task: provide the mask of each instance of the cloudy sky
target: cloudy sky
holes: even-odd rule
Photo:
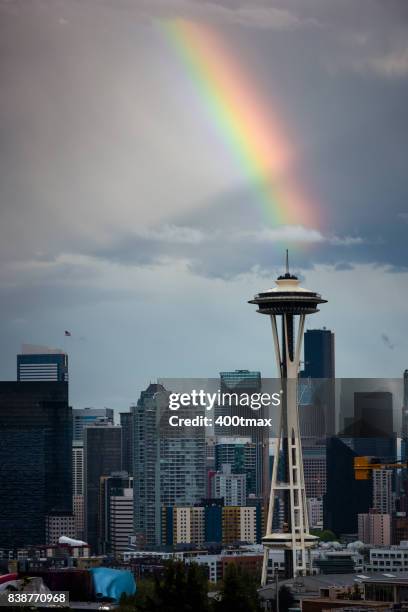
[[[161,0],[0,0],[0,304],[0,378],[15,379],[15,356],[22,342],[64,347],[70,354],[70,393],[73,406],[109,406],[124,409],[137,399],[142,388],[158,377],[216,376],[221,369],[258,368],[266,377],[275,375],[269,325],[246,302],[259,290],[269,287],[282,268],[284,248],[290,248],[293,267],[307,287],[320,291],[329,301],[309,323],[309,328],[326,326],[336,332],[337,376],[399,377],[408,365],[406,328],[408,295],[407,231],[408,227],[408,3],[404,0]],[[290,154],[283,167],[276,168],[282,194],[266,212],[252,178],[245,173],[204,99],[204,94],[164,33],[165,25],[177,19],[212,34],[235,69],[235,76],[266,109]],[[286,222],[285,191],[295,184],[300,195],[302,216]],[[281,214],[279,222],[274,221],[273,205]],[[64,329],[71,330],[71,338],[64,339]]]

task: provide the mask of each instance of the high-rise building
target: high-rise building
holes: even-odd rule
[[[358,523],[357,515],[367,513],[372,506],[372,480],[356,480],[354,470],[354,459],[358,454],[353,447],[353,438],[348,438],[333,437],[327,441],[327,477],[326,494],[324,498],[324,527],[333,531],[336,535],[347,534],[358,534]]]
[[[250,507],[224,506],[222,514],[222,527],[223,531],[222,538],[222,543],[225,545],[230,545],[238,542],[255,543],[257,540],[257,530],[256,526],[257,518],[257,511],[256,507]]]
[[[212,480],[213,489],[212,492],[212,497],[217,498],[223,498],[225,506],[246,506],[246,475],[233,473],[232,472],[230,464],[223,464],[221,467],[221,471],[215,473]]]
[[[408,369],[406,369],[403,374],[403,403],[402,410],[401,445],[401,460],[405,462],[408,460]]]
[[[133,471],[133,427],[132,412],[121,412],[120,415],[120,424],[122,428],[122,470],[127,472],[132,475]]]
[[[322,498],[326,492],[326,484],[327,480],[326,473],[326,444],[316,442],[310,439],[303,440],[303,461],[306,497],[315,498]]]
[[[185,507],[162,507],[162,545],[191,544],[198,546],[202,546],[209,542],[228,545],[240,542],[254,544],[259,541],[258,534],[259,529],[258,525],[261,521],[261,506],[255,506],[237,507],[217,505],[214,500],[203,500],[204,505]],[[218,510],[210,513],[209,509]]]
[[[388,469],[372,469],[373,491],[373,509],[380,513],[392,515],[393,511],[393,505],[392,490],[393,474],[392,470]]]
[[[84,431],[84,452],[85,496],[84,500],[85,516],[85,539],[95,552],[99,552],[102,547],[98,537],[99,531],[99,512],[100,480],[101,476],[107,476],[114,472],[121,471],[121,427],[113,425],[109,422],[97,422],[92,425],[86,427]]]
[[[108,422],[112,424],[114,423],[114,413],[113,409],[107,408],[93,408],[87,407],[80,409],[73,409],[73,439],[76,441],[83,441],[84,437],[84,428],[90,425],[93,425],[97,422]]]
[[[315,379],[329,379],[335,377],[335,338],[334,333],[330,330],[324,328],[322,329],[310,329],[305,332],[304,337],[304,369],[302,373],[303,377]]]
[[[396,437],[393,426],[393,402],[392,393],[387,391],[371,391],[367,392],[354,392],[354,418],[352,422],[348,427],[348,431],[354,439],[354,447],[358,455],[366,456],[370,456],[395,460],[397,452]]]
[[[2,502],[0,506],[0,547],[9,548],[31,544],[46,544],[46,526],[47,516],[56,512],[72,512],[72,412],[68,404],[68,384],[64,382],[37,382],[0,382],[0,487]]]
[[[368,513],[362,514],[358,514],[358,539],[365,544],[376,546],[389,546],[391,543],[391,515],[372,510]]]
[[[310,527],[314,529],[322,529],[323,525],[323,498],[307,498],[307,507]]]
[[[148,388],[142,392],[137,405],[132,408],[134,431],[134,499],[135,533],[137,545],[141,548],[160,545],[161,535],[161,506],[193,505],[206,496],[206,460],[205,427],[170,427],[167,392],[161,384],[150,384]],[[178,412],[179,417],[191,417],[191,411],[181,408]]]
[[[129,476],[127,472],[121,471],[112,473],[108,476],[102,476],[100,480],[99,511],[98,523],[99,527],[99,533],[100,549],[103,554],[111,554],[116,557],[128,547],[130,537],[133,533],[133,478]]]
[[[222,471],[222,464],[230,464],[232,473],[235,474],[245,474],[246,478],[246,495],[256,495],[256,473],[257,461],[256,444],[252,442],[250,437],[243,438],[225,437],[221,437],[217,439],[215,447],[215,471]]]
[[[307,438],[323,439],[335,434],[335,337],[332,331],[324,328],[307,330],[304,335],[304,369],[300,372],[299,389],[299,414],[300,428],[302,439]]]
[[[68,382],[68,355],[60,349],[55,349],[43,346],[23,344],[21,353],[17,355],[17,381],[51,381]]]
[[[84,456],[83,441],[74,440],[72,450],[72,463],[73,485],[73,509],[76,533],[75,537],[83,540],[84,536]]]
[[[234,416],[246,418],[253,417],[254,414],[248,406],[240,405],[239,401],[230,405],[215,406],[214,413],[215,428],[214,432],[217,437],[249,438],[256,448],[256,469],[254,487],[251,483],[251,492],[257,496],[267,498],[269,484],[269,429],[264,427],[256,427],[232,424],[227,428],[217,424],[218,417],[229,416]],[[220,392],[240,395],[245,394],[251,395],[262,391],[261,372],[240,369],[240,370],[220,372]],[[260,418],[266,417],[266,407],[262,407],[255,415]]]
[[[46,543],[50,545],[55,545],[59,542],[59,538],[63,536],[72,538],[76,538],[75,520],[74,515],[71,511],[56,511],[47,515],[46,520]]]

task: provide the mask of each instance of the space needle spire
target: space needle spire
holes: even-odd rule
[[[286,271],[276,281],[277,286],[257,294],[249,303],[258,305],[258,313],[269,315],[271,321],[276,361],[281,382],[282,396],[280,421],[277,425],[277,439],[270,492],[265,536],[262,540],[264,547],[264,556],[262,574],[262,585],[266,585],[269,554],[269,549],[283,549],[285,554],[285,573],[287,578],[305,575],[310,571],[310,548],[316,544],[319,539],[309,533],[309,524],[307,512],[298,407],[298,378],[300,363],[300,356],[306,315],[318,312],[318,305],[327,302],[318,293],[301,288],[298,277],[290,273],[288,249],[286,252]],[[285,521],[281,532],[272,532],[272,522],[275,499],[281,492],[284,499]],[[284,481],[278,481],[278,465],[283,460]],[[279,317],[281,325],[280,334],[278,330],[278,321]]]

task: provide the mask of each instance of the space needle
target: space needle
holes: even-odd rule
[[[299,425],[298,398],[298,377],[300,365],[300,355],[306,315],[318,312],[318,305],[326,302],[319,293],[302,288],[298,278],[289,272],[288,250],[286,252],[286,272],[276,280],[276,287],[257,294],[249,303],[258,305],[258,313],[269,315],[271,322],[276,361],[281,381],[282,397],[280,417],[276,432],[277,438],[272,474],[266,529],[266,533],[262,540],[264,547],[264,554],[261,584],[266,585],[269,554],[269,549],[284,549],[286,579],[308,574],[310,570],[310,548],[317,544],[318,538],[310,534],[306,503],[301,440]],[[271,532],[275,498],[280,492],[284,495],[285,522],[281,532]],[[278,473],[282,473],[277,466],[283,461],[284,482],[278,480]],[[279,334],[277,317],[281,317]]]

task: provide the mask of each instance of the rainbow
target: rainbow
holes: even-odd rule
[[[168,21],[160,21],[157,25],[181,60],[202,101],[223,140],[239,165],[239,170],[256,194],[261,203],[269,224],[278,225],[298,224],[317,227],[315,209],[299,189],[293,176],[294,152],[286,133],[268,105],[257,92],[257,88],[253,85],[241,66],[226,49],[220,36],[211,27],[179,18]]]

